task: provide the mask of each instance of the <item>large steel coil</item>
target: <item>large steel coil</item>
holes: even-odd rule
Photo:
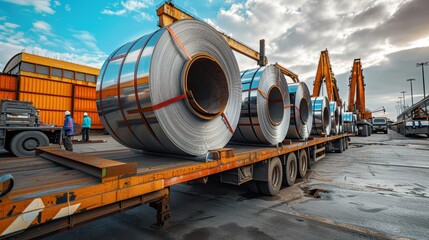
[[[303,82],[288,84],[290,96],[291,108],[291,119],[290,124],[287,135],[287,138],[294,139],[308,139],[312,128],[313,120],[313,116],[311,102],[311,97],[307,85]]]
[[[315,97],[311,98],[312,107],[313,115],[313,125],[311,133],[313,135],[321,135],[326,136],[330,135],[331,129],[331,118],[329,106],[329,101],[327,97],[323,96],[318,96],[320,97]]]
[[[331,115],[331,134],[335,135],[339,133],[339,113],[340,115],[339,109],[336,102],[331,102],[329,103]]]
[[[259,143],[276,145],[284,140],[290,123],[290,104],[289,93],[286,80],[284,76],[277,67],[273,65],[250,70],[242,71],[241,75],[242,87],[242,101],[240,118],[237,129],[234,134],[232,141],[246,143]]]
[[[97,92],[98,96],[97,105],[100,117],[106,129],[115,140],[130,148],[167,153],[200,156],[212,149],[222,148],[228,143],[238,123],[241,103],[241,88],[239,70],[234,54],[222,36],[213,28],[207,24],[194,20],[183,20],[175,23],[124,45],[111,54],[102,67],[97,84]]]
[[[349,133],[353,133],[355,132],[356,122],[354,115],[356,115],[351,112],[343,112],[343,118],[344,124],[343,126],[344,132]]]

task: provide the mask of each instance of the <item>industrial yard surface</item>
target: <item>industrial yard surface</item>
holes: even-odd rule
[[[283,187],[277,195],[270,197],[250,193],[244,186],[240,187],[210,181],[206,184],[195,183],[189,184],[180,184],[172,187],[171,202],[173,223],[165,229],[159,229],[153,226],[155,211],[147,205],[118,214],[51,236],[49,239],[221,239],[386,239],[402,237],[416,239],[427,239],[429,216],[429,164],[428,159],[429,139],[424,137],[406,138],[390,130],[388,134],[374,134],[366,138],[352,136],[350,148],[342,154],[329,153],[321,162],[313,163],[305,179],[290,187]],[[119,149],[124,148],[108,136],[94,136],[94,138],[107,140],[107,143],[85,144],[75,145],[75,152],[86,152]]]

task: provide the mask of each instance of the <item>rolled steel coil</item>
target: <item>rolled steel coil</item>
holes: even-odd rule
[[[344,132],[349,133],[350,133],[354,132],[353,125],[354,127],[353,114],[352,112],[343,112],[343,119],[344,123],[343,126]]]
[[[307,85],[303,82],[296,83],[290,84],[289,83],[288,87],[290,95],[291,109],[291,119],[290,124],[286,138],[293,139],[307,139],[310,135],[312,127],[313,121],[313,116],[311,102],[311,97]]]
[[[313,124],[311,134],[314,135],[321,135],[326,136],[330,135],[331,129],[331,116],[329,106],[329,101],[327,97],[323,96],[318,96],[320,97],[315,97],[311,98],[312,107],[313,115]]]
[[[284,140],[290,123],[290,104],[289,93],[286,80],[284,76],[277,67],[273,65],[244,71],[241,72],[242,90],[242,101],[240,118],[237,129],[234,134],[232,141],[246,143],[256,143],[276,145]]]
[[[339,133],[339,120],[340,122],[339,115],[340,113],[336,102],[330,102],[329,105],[330,105],[331,117],[331,134],[336,135]]]
[[[108,57],[101,69],[97,84],[97,106],[100,117],[106,129],[115,140],[130,148],[159,152],[185,155],[202,156],[210,150],[224,147],[231,138],[238,123],[241,103],[241,88],[239,70],[235,56],[225,40],[216,30],[207,24],[196,20],[183,20],[158,30],[121,46]]]

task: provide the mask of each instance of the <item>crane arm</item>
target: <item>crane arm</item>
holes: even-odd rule
[[[165,1],[157,10],[157,14],[159,18],[158,24],[160,28],[171,24],[176,21],[186,19],[196,19],[192,15],[174,5],[171,1]],[[268,64],[268,60],[267,57],[254,50],[246,45],[232,38],[225,33],[219,32],[223,37],[231,48],[235,51],[244,55],[258,62],[259,66],[264,66]],[[298,75],[289,70],[282,66],[276,63],[276,66],[280,69],[282,73],[289,77],[295,82],[299,82]]]
[[[372,112],[366,110],[365,103],[365,85],[362,70],[361,59],[354,59],[354,61],[350,78],[349,93],[349,105],[348,110],[357,113],[359,119],[372,119]],[[356,95],[356,102],[355,99],[355,93]]]
[[[331,66],[329,58],[328,49],[321,51],[320,57],[315,79],[314,82],[313,92],[312,97],[319,96],[322,86],[323,82],[325,82],[327,91],[327,96],[330,101],[335,101],[340,106],[342,105],[342,101],[339,96],[339,92],[333,72]]]

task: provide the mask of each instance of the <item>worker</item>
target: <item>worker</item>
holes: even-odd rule
[[[84,116],[82,122],[82,141],[87,142],[89,141],[89,139],[91,124],[92,120],[91,119],[85,111]]]
[[[74,121],[71,115],[70,111],[65,111],[64,126],[63,125],[64,135],[63,140],[65,148],[69,151],[73,151],[73,148],[71,136],[74,134]]]
[[[36,110],[35,119],[35,127],[39,127],[40,125],[40,110],[38,109]]]

